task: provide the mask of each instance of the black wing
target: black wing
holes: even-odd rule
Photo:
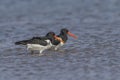
[[[34,37],[31,39],[36,39],[43,40],[47,40],[49,38],[45,37]]]
[[[42,39],[38,37],[33,38],[35,37],[31,38],[33,39],[19,41],[15,42],[16,45],[20,45],[20,44],[24,45],[31,44],[39,44],[45,46],[48,44],[47,41],[44,41],[48,39],[46,38],[42,38]]]
[[[39,44],[45,46],[48,44],[47,41],[38,39],[32,39],[27,43],[30,44]]]

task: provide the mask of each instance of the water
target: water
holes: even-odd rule
[[[81,80],[120,80],[120,9],[120,0],[0,0],[0,80]],[[59,34],[60,29],[65,27],[69,29],[73,33],[79,37],[78,40],[72,39],[70,36],[65,46],[60,49],[61,51],[45,51],[43,56],[38,56],[30,55],[28,51],[26,51],[25,47],[19,46],[14,45],[14,42],[19,40],[28,39],[34,36],[38,36],[46,34],[49,31],[53,31]]]

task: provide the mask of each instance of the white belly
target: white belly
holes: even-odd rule
[[[49,46],[44,46],[37,44],[27,44],[27,49],[30,50],[38,50],[45,49]]]
[[[48,40],[46,40],[48,44],[45,46],[38,44],[27,44],[27,49],[30,50],[43,50],[48,49],[52,47],[51,42]]]

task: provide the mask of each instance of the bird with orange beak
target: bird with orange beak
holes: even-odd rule
[[[52,47],[53,44],[56,39],[61,42],[61,39],[60,41],[59,37],[56,36],[54,32],[49,32],[45,35],[47,36],[39,37],[34,37],[31,39],[19,41],[15,42],[16,45],[26,45],[28,51],[29,50],[32,52],[36,50],[40,52],[39,56],[44,55],[42,53],[43,51],[48,49]]]
[[[77,39],[77,36],[69,31],[68,29],[65,28],[61,29],[59,36],[58,34],[55,41],[53,42],[53,46],[54,50],[58,50],[58,48],[64,45],[68,39],[68,36],[66,35],[68,35],[76,39]]]

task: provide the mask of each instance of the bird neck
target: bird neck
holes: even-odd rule
[[[62,33],[64,32],[60,33],[59,37],[61,37],[64,42],[66,42],[68,38],[67,35],[67,33]]]

